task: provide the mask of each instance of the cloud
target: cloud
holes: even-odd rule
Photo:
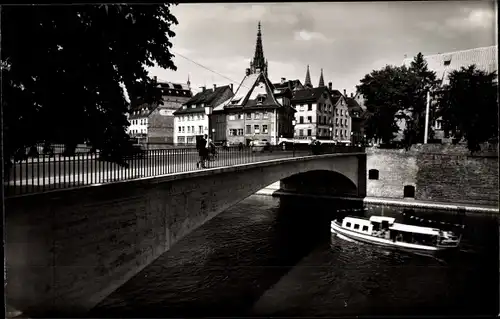
[[[304,30],[300,30],[302,31],[295,32],[294,35],[295,40],[300,41],[306,41],[317,40],[325,42],[331,42],[334,40],[327,38],[324,34],[317,32],[311,32]]]
[[[493,10],[481,9],[469,9],[465,8],[466,16],[459,17],[455,17],[451,18],[446,21],[446,25],[451,28],[462,31],[487,29],[493,29],[495,26],[495,16]]]

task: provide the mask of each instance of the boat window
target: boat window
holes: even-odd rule
[[[366,226],[363,226],[362,230],[364,231],[368,231],[368,226],[364,225]]]
[[[359,229],[359,224],[354,224],[354,229],[357,230]]]
[[[351,223],[349,222],[348,222],[345,224],[347,225],[345,226],[350,228],[351,227]]]

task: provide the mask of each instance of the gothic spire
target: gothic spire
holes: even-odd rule
[[[323,73],[323,69],[321,69],[321,73],[319,81],[319,83],[318,87],[323,87],[325,86],[324,82]]]
[[[306,87],[312,88],[312,85],[310,76],[309,65],[307,65],[307,69],[304,85]]]
[[[263,50],[262,41],[261,24],[259,20],[258,27],[258,28],[256,44],[254,57],[250,64],[251,73],[255,73],[259,70],[265,74],[267,77],[267,64],[265,59]]]
[[[191,84],[190,80],[190,76],[188,72],[188,74],[187,85],[190,90],[190,84]]]

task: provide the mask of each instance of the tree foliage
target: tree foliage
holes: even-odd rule
[[[129,107],[122,85],[126,88],[131,101],[140,97],[147,102],[161,102],[161,96],[154,88],[154,84],[144,67],[157,65],[162,68],[176,70],[172,58],[170,38],[176,36],[170,27],[178,22],[170,11],[171,4],[127,5],[118,5],[52,6],[41,5],[19,6],[3,6],[2,11],[2,54],[1,59],[4,120],[4,157],[8,159],[14,156],[19,160],[24,156],[25,148],[41,142],[74,145],[88,140],[95,148],[109,151],[118,162],[121,157],[121,151],[128,140],[125,130],[129,124],[125,114]]]
[[[391,141],[400,128],[397,122],[401,121],[405,123],[404,137],[408,147],[417,142],[423,141],[425,122],[426,98],[427,91],[434,88],[437,84],[435,72],[429,71],[423,55],[419,53],[414,59],[409,67],[387,66],[380,70],[375,70],[365,76],[357,88],[364,96],[366,100],[367,112],[366,131],[369,138],[376,136],[387,142]]]
[[[398,112],[402,109],[402,101],[404,100],[403,91],[404,84],[407,80],[408,69],[405,67],[387,66],[380,70],[375,70],[368,74],[361,80],[361,84],[357,86],[357,90],[362,93],[365,99],[366,111],[365,131],[368,138],[372,138],[376,137],[381,139],[385,142],[392,140],[399,129],[396,121]]]
[[[467,68],[463,67],[459,70],[452,71],[449,75],[449,84],[445,86],[439,98],[437,116],[442,116],[443,128],[447,132],[451,132],[454,137],[458,139],[466,139],[468,150],[472,153],[476,152],[480,150],[480,145],[492,138],[498,138],[498,103],[497,86],[494,82],[497,76],[495,72],[490,73],[477,69],[476,65],[472,65]]]

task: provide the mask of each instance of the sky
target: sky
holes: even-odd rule
[[[172,26],[176,36],[172,38],[174,59],[178,71],[166,70],[157,67],[149,68],[150,75],[164,81],[186,83],[189,76],[193,92],[199,92],[201,86],[212,87],[214,83],[218,86],[233,83],[235,90],[243,78],[255,51],[257,24],[261,20],[264,55],[269,60],[268,75],[273,83],[279,82],[281,78],[299,79],[303,84],[308,64],[310,68],[311,78],[314,86],[318,85],[321,67],[323,70],[325,83],[332,82],[333,87],[341,91],[346,88],[348,94],[355,91],[355,87],[365,75],[388,64],[400,66],[405,56],[414,56],[419,52],[428,55],[493,45],[497,45],[497,15],[494,1],[483,0],[479,1],[366,2],[256,3],[223,3],[181,4],[171,8],[180,24]]]

